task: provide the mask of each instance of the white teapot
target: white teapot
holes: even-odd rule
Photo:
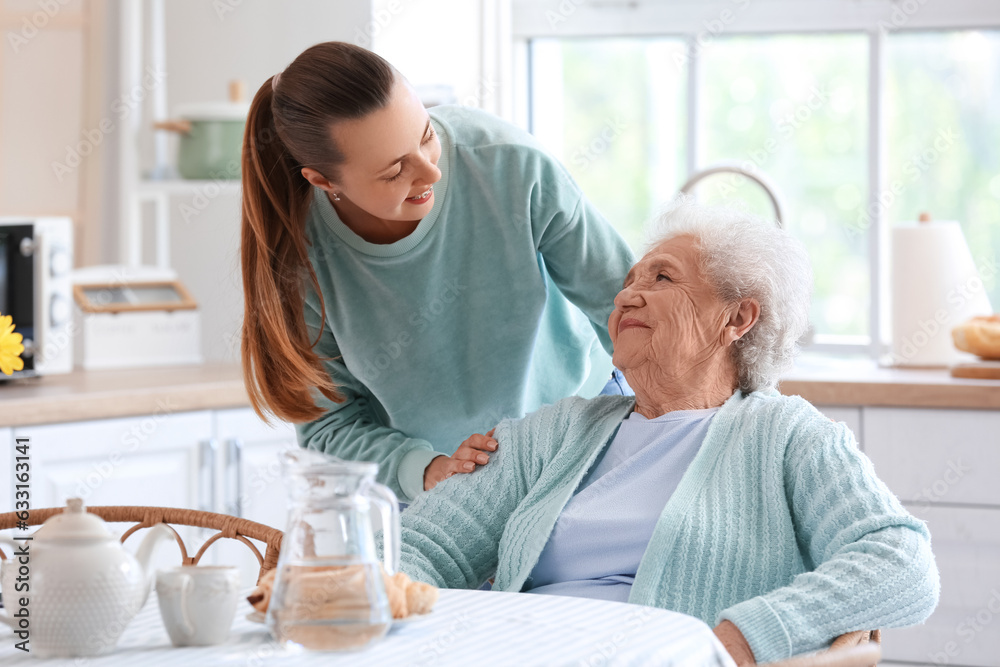
[[[16,540],[0,535],[0,540],[12,548],[14,554],[4,562],[2,588],[5,610],[0,619],[15,629],[15,643],[27,638],[31,653],[40,658],[95,656],[112,651],[125,628],[146,602],[153,580],[149,564],[155,546],[162,538],[171,536],[171,530],[163,523],[153,527],[141,543],[136,556],[132,556],[113,535],[100,517],[85,512],[82,499],[70,498],[63,512],[52,516],[27,540]],[[27,607],[20,608],[21,598],[27,598]],[[27,548],[27,557],[17,555]]]

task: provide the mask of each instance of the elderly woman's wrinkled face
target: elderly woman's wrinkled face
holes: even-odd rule
[[[624,371],[639,372],[643,369],[674,377],[691,371],[726,347],[724,330],[729,318],[728,310],[702,272],[698,245],[693,237],[685,235],[669,239],[651,250],[631,269],[620,292],[615,299],[615,308],[609,319],[609,332],[614,345],[614,365]]]

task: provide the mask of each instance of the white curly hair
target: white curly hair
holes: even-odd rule
[[[735,207],[697,204],[690,196],[680,196],[668,204],[650,227],[647,237],[647,251],[676,236],[689,235],[696,239],[700,252],[701,268],[719,298],[727,303],[735,303],[747,298],[755,299],[760,305],[759,321],[731,349],[738,375],[739,389],[745,393],[776,386],[781,374],[790,367],[798,351],[798,342],[808,328],[812,281],[811,266],[804,246],[774,223]]]

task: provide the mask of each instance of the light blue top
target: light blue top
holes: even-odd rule
[[[530,592],[596,598],[627,603],[636,573],[662,511],[700,447],[717,408],[712,409],[675,411],[650,420],[635,412],[623,421],[615,436],[564,508],[526,584]]]
[[[743,395],[739,390],[715,413],[701,446],[660,515],[636,573],[628,602],[665,608],[694,616],[714,627],[725,618],[742,630],[758,662],[770,662],[827,646],[834,637],[851,631],[906,626],[923,622],[935,608],[939,594],[939,579],[925,523],[911,516],[878,477],[845,423],[834,423],[800,397],[787,397],[770,390]],[[517,421],[504,421],[495,430],[499,448],[490,463],[471,474],[454,476],[422,496],[402,514],[402,570],[415,579],[448,588],[476,588],[493,575],[497,591],[522,591],[561,513],[592,463],[634,405],[633,397],[601,396],[588,400],[571,397]],[[616,547],[616,533],[606,534],[608,548]]]
[[[437,107],[428,111],[442,146],[433,208],[409,236],[390,244],[369,244],[344,225],[323,191],[314,189],[312,208],[306,223],[310,260],[316,272],[327,314],[317,350],[346,400],[338,405],[317,397],[326,414],[315,421],[297,426],[300,444],[347,459],[378,462],[380,480],[407,501],[422,492],[424,467],[439,453],[452,454],[470,434],[488,431],[504,418],[520,416],[570,395],[596,396],[605,385],[612,370],[607,322],[615,297],[635,257],[624,241],[582,194],[564,168],[524,132],[486,113],[462,107]],[[321,323],[319,296],[308,289],[304,316],[314,339]]]

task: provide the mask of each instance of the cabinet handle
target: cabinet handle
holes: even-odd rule
[[[230,500],[230,505],[227,512],[233,516],[242,517],[242,466],[243,442],[241,438],[233,438],[228,441],[227,472],[228,485],[227,496]]]
[[[201,441],[199,461],[199,508],[204,511],[214,511],[215,507],[216,487],[216,454],[218,447],[218,442],[214,437],[209,439]]]

